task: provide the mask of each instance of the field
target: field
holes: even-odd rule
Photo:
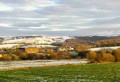
[[[91,64],[77,65],[73,65],[57,66],[47,67],[31,68],[20,69],[8,70],[1,70],[0,73],[0,82],[82,82],[80,81],[89,82],[115,82],[115,81],[119,82],[120,80],[120,63],[108,63],[110,64],[106,63],[108,64]]]

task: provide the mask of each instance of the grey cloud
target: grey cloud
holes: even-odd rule
[[[11,28],[1,27],[3,28],[3,32],[0,33],[0,35],[6,34],[10,35],[33,34],[37,34],[56,35],[90,35],[94,34],[96,35],[97,33],[102,35],[103,34],[104,35],[109,32],[111,32],[108,34],[119,33],[120,15],[120,1],[118,0],[114,1],[114,0],[73,0],[44,0],[43,2],[39,0],[0,0],[0,2],[5,4],[11,7],[13,7],[13,11],[9,11],[0,12],[0,23],[8,23],[12,24],[12,27]],[[23,7],[30,6],[31,3],[34,8],[34,5],[37,9],[29,11],[25,11],[21,9],[19,9],[19,7]],[[48,6],[41,7],[39,6],[43,3]],[[55,3],[54,5],[47,5],[50,4],[49,1]],[[56,32],[52,30],[54,29],[58,29],[58,31]],[[69,31],[73,29],[76,29],[76,31]],[[64,29],[68,29],[68,32],[67,30],[63,31]],[[45,28],[41,27],[44,26]],[[38,1],[39,3],[39,4],[37,3]],[[101,31],[102,33],[99,32]]]

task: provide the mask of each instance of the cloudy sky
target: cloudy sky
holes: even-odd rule
[[[31,35],[35,34],[44,35],[68,35],[73,36],[77,35],[77,36],[96,35],[119,35],[120,33],[120,0],[0,0],[0,34],[1,36],[6,35]]]

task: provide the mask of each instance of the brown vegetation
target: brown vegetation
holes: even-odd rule
[[[119,46],[120,44],[120,38],[115,38],[117,39],[112,39],[100,40],[93,43],[96,47],[100,47],[111,46]]]
[[[92,63],[96,63],[96,62],[100,63],[105,62],[114,62],[115,61],[115,57],[110,53],[102,52],[104,51],[98,52],[92,52],[94,51],[90,52],[87,54],[87,59],[91,61]]]
[[[12,60],[12,56],[7,54],[4,54],[2,58],[2,60]]]
[[[58,55],[57,53],[56,59],[71,59],[73,56],[73,54],[69,52],[58,52]]]
[[[93,63],[97,61],[97,56],[96,52],[90,51],[87,55],[88,60],[92,62],[90,63]]]
[[[67,40],[60,45],[63,47],[73,47],[77,46],[81,44],[87,44],[87,43],[85,40],[81,39],[70,39],[68,40]]]
[[[90,47],[89,45],[85,44],[81,44],[75,47],[75,51],[79,52],[83,52],[87,51]]]
[[[115,50],[113,52],[113,56],[114,54],[115,60],[116,62],[120,62],[120,49]]]

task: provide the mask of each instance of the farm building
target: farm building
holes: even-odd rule
[[[22,46],[24,47],[20,47],[19,49],[26,52],[27,53],[31,54],[34,53],[39,53],[40,49],[41,48],[33,47],[28,47]]]
[[[71,47],[61,47],[56,50],[61,51],[73,51],[75,49]]]
[[[7,56],[8,54],[8,52],[6,51],[0,51],[0,58],[4,57],[2,56]]]

